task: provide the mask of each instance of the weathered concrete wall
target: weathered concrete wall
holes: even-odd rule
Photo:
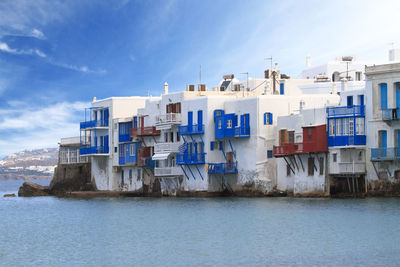
[[[66,192],[77,191],[91,191],[97,189],[91,179],[91,163],[77,163],[75,164],[60,164],[56,167],[54,175],[49,187],[52,194],[62,194]]]

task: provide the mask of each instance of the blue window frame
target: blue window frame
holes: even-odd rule
[[[284,95],[284,83],[280,83],[280,95]]]
[[[210,150],[213,151],[214,149],[214,141],[211,141],[210,144]]]
[[[273,158],[273,150],[268,150],[267,153],[267,158]]]
[[[349,107],[353,106],[353,96],[347,96],[347,106]]]
[[[273,123],[273,114],[269,112],[265,112],[267,113],[264,113],[264,125],[272,125]]]

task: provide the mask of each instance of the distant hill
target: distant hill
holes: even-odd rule
[[[0,180],[34,180],[51,179],[53,175],[58,159],[58,148],[48,148],[44,149],[27,150],[12,154],[7,156],[0,161]]]

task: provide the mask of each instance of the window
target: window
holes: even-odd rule
[[[230,119],[228,120],[227,121],[227,128],[232,128],[232,120]]]
[[[264,125],[271,125],[273,122],[273,117],[272,113],[268,112],[264,113]]]
[[[131,182],[132,176],[132,169],[129,169],[129,178]]]
[[[134,156],[135,154],[134,155],[135,149],[135,144],[130,144],[130,149],[129,147],[130,152],[130,156]]]
[[[363,156],[363,152],[361,151],[359,151],[358,156],[358,160],[361,161],[362,161]]]
[[[313,176],[314,174],[314,159],[313,157],[309,157],[308,160],[308,176]]]
[[[344,136],[349,135],[349,118],[345,118],[341,120],[343,120],[343,134]]]
[[[170,142],[174,142],[174,133],[172,132],[170,132]]]
[[[273,150],[268,150],[267,153],[267,158],[273,158]]]
[[[355,80],[357,81],[361,81],[361,72],[355,72]]]
[[[320,166],[319,174],[322,175],[323,175],[324,171],[324,159],[325,158],[321,157],[319,159],[319,168]]]
[[[223,150],[223,142],[221,141],[219,141],[219,148],[222,152]]]
[[[295,132],[293,131],[288,131],[288,143],[294,143],[294,136]]]
[[[114,147],[114,153],[117,153],[118,152],[118,148],[116,147]]]
[[[290,176],[291,172],[290,165],[288,164],[286,164],[286,176]]]
[[[123,145],[119,145],[119,157],[124,157],[124,145],[122,144]]]
[[[176,138],[177,142],[180,142],[180,134],[179,136],[178,132],[176,132]]]
[[[334,136],[335,134],[335,119],[329,119],[329,136]]]
[[[337,162],[337,154],[335,153],[331,154],[333,155],[333,162]]]
[[[383,109],[387,109],[387,84],[385,83],[383,83],[379,85],[380,87],[381,106],[382,111]]]
[[[124,170],[122,170],[121,173],[121,185],[124,185]]]
[[[364,135],[364,121],[365,119],[361,117],[357,117],[359,118],[356,118],[356,134],[359,135]]]
[[[140,181],[142,178],[142,169],[141,168],[137,168],[137,181]]]
[[[347,96],[347,106],[350,107],[353,105],[353,96]]]
[[[284,83],[280,83],[280,95],[284,95]]]
[[[341,120],[342,119],[336,119],[336,136],[341,136],[342,134],[341,125],[342,127]]]
[[[348,118],[349,122],[349,134],[350,136],[354,135],[354,119],[352,118]]]
[[[214,141],[211,141],[210,144],[210,150],[213,151],[214,149]]]
[[[222,127],[222,120],[220,120],[222,119],[218,120],[218,129],[221,129]]]

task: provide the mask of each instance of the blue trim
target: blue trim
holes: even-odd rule
[[[238,173],[237,164],[236,162],[234,163],[209,163],[208,166],[208,174],[223,174]]]

